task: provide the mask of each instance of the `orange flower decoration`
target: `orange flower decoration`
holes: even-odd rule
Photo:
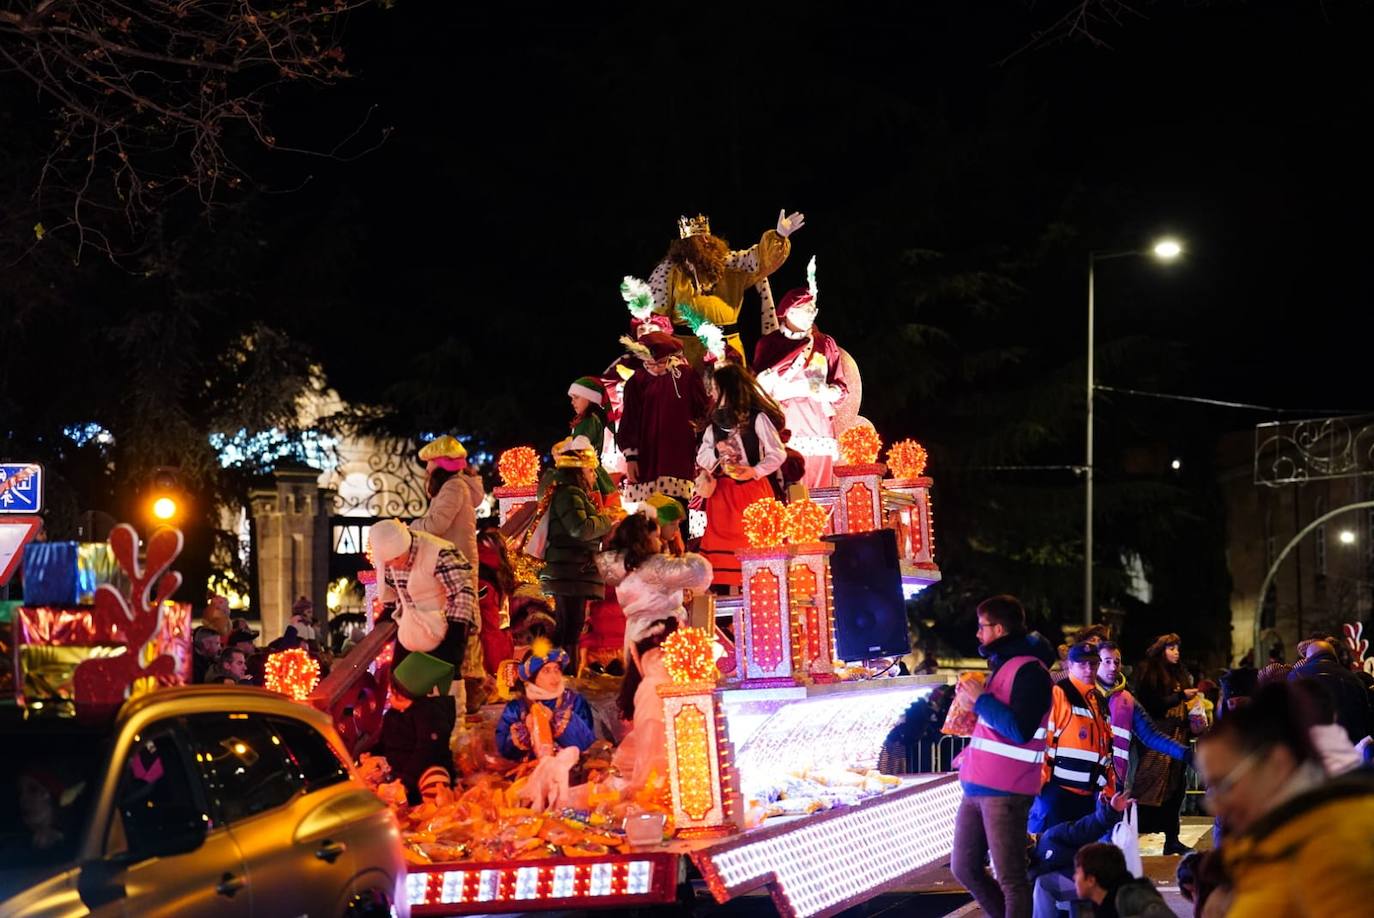
[[[504,485],[508,487],[527,486],[536,484],[539,473],[539,457],[535,450],[525,445],[506,450],[498,458],[497,469]]]
[[[876,462],[882,445],[882,441],[874,428],[870,426],[855,426],[839,434],[838,441],[842,464],[847,465],[864,465]]]
[[[687,627],[679,629],[669,636],[661,646],[664,665],[675,684],[715,683],[719,672],[715,662],[715,650],[712,634],[703,628]]]
[[[787,536],[788,528],[788,508],[775,498],[762,498],[747,507],[743,513],[742,522],[746,538],[752,547],[771,547],[783,544]]]
[[[318,682],[320,675],[320,665],[303,648],[293,648],[272,653],[266,661],[265,674],[265,686],[268,690],[284,694],[296,701],[305,701]]]
[[[918,442],[912,439],[905,439],[891,445],[887,454],[887,464],[896,479],[912,479],[921,477],[925,470],[928,458],[927,450]]]
[[[817,542],[824,533],[829,521],[830,511],[810,499],[791,502],[786,507],[787,524],[786,537],[788,542],[795,544],[807,544]]]

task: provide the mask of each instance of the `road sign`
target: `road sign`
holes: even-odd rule
[[[23,548],[42,527],[42,519],[35,516],[25,517],[15,516],[0,518],[0,587],[7,583],[17,568],[23,553]]]
[[[0,514],[30,515],[39,513],[42,509],[43,499],[43,467],[36,463],[0,463]]]

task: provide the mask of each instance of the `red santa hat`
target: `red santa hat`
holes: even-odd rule
[[[675,336],[659,331],[655,331],[644,335],[638,340],[642,344],[649,350],[653,360],[663,360],[683,352],[683,345]]]
[[[775,309],[777,316],[781,319],[792,307],[814,305],[817,298],[806,288],[794,288],[786,293]]]

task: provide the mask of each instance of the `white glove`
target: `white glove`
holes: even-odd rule
[[[574,746],[562,748],[552,755],[542,757],[517,795],[518,799],[526,801],[535,812],[544,812],[561,808],[567,803],[570,791],[569,776],[571,769],[580,759],[580,750]]]

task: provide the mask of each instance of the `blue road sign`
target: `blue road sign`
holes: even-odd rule
[[[15,514],[20,515],[37,514],[43,508],[43,467],[36,463],[0,463],[0,514]]]

